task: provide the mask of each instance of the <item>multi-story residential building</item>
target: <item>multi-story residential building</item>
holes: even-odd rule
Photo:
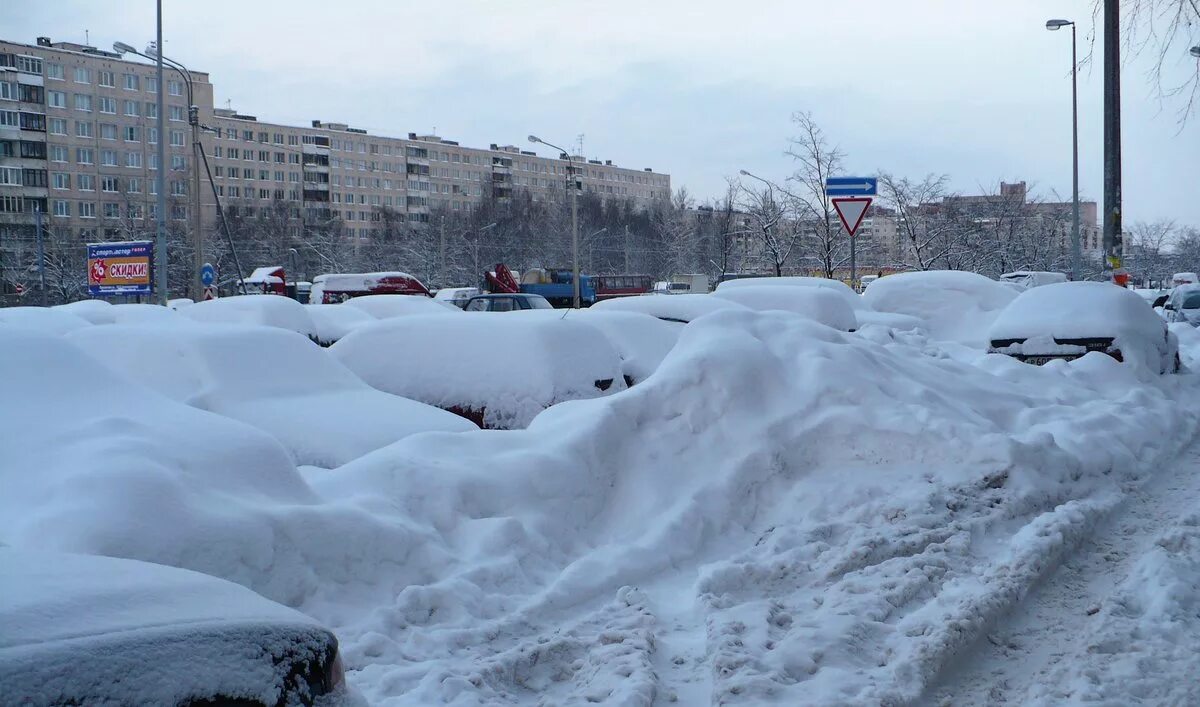
[[[188,115],[187,85],[175,71],[166,72],[166,134],[159,137],[156,124],[158,89],[154,64],[93,47],[39,37],[34,45],[0,40],[0,245],[31,242],[36,212],[41,211],[48,233],[85,242],[147,236],[155,232],[157,140],[166,140],[167,197],[171,231],[190,234],[193,189],[200,188],[200,229],[211,234],[217,225],[214,194],[205,177],[197,185]],[[213,105],[213,86],[205,72],[190,72],[200,131],[199,138],[223,206],[253,212],[265,208],[285,208],[288,214],[342,220],[346,237],[361,242],[390,219],[416,224],[427,222],[438,209],[472,210],[486,198],[506,199],[524,188],[536,199],[566,192],[568,167],[574,166],[580,190],[609,198],[627,198],[643,208],[671,193],[670,175],[648,169],[630,169],[576,155],[547,157],[510,145],[468,147],[434,136],[408,133],[406,137],[377,136],[341,123],[314,121],[305,127],[270,123]]]

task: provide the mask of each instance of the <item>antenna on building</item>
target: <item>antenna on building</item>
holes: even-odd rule
[[[226,100],[226,105],[228,110],[232,110],[232,102],[231,98]]]
[[[85,29],[85,45],[91,46],[90,45],[90,31],[87,29]]]
[[[577,135],[578,151],[578,156],[584,156],[584,140],[585,134],[581,133]]]

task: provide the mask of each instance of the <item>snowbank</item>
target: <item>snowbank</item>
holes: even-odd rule
[[[598,302],[590,308],[599,311],[620,311],[644,313],[665,320],[686,323],[710,313],[725,310],[747,310],[744,306],[731,301],[706,294],[685,294],[681,295],[651,295],[615,298]]]
[[[597,328],[603,333],[621,357],[623,373],[636,383],[643,381],[651,375],[674,346],[684,325],[635,312],[611,311],[588,308],[572,313],[571,318]]]
[[[736,302],[756,311],[768,311],[775,310],[791,312],[842,331],[853,331],[859,327],[853,308],[839,292],[823,287],[794,286],[782,287],[759,287],[743,286],[717,291],[712,296]],[[859,298],[851,292],[851,297]],[[818,278],[802,278],[814,280]]]
[[[932,337],[982,348],[987,347],[987,331],[1001,310],[1009,304],[1018,294],[1012,289],[978,274],[956,271],[927,271],[895,274],[881,278],[872,284],[863,295],[864,302],[874,311],[910,315],[922,320],[924,327]]]
[[[0,547],[0,672],[6,698],[29,704],[181,704],[196,699],[240,696],[275,705],[292,665],[308,661],[325,666],[332,647],[330,634],[311,618],[263,598],[244,587],[202,574],[148,563],[72,554],[32,552]]]
[[[353,330],[366,324],[376,321],[375,317],[360,309],[339,304],[310,304],[305,307],[313,323],[317,342],[325,346],[329,345],[337,341]]]
[[[234,324],[251,324],[279,328],[299,333],[316,341],[316,331],[305,307],[291,298],[275,295],[243,295],[227,297],[196,303],[177,310],[178,314],[198,322]]]
[[[237,582],[271,599],[295,606],[324,587],[344,586],[348,581],[375,583],[426,581],[438,554],[418,530],[380,521],[360,509],[317,501],[280,444],[267,434],[237,421],[179,404],[111,371],[62,338],[0,327],[0,383],[7,401],[0,434],[0,544],[37,551],[53,550],[122,557],[187,568]],[[405,560],[420,569],[409,574],[401,562]]]
[[[539,317],[449,316],[440,314],[396,318],[358,329],[329,348],[330,353],[361,378],[378,389],[447,409],[476,413],[487,428],[525,427],[542,409],[566,400],[595,397],[624,388],[618,355],[598,329],[572,321]]]
[[[94,324],[107,324],[112,323],[112,304],[105,300],[90,299],[81,300],[51,307],[53,311],[65,312],[82,318]]]
[[[88,327],[92,325],[91,321],[73,313],[56,308],[48,308],[29,306],[0,308],[0,330],[7,328],[19,328],[51,334],[61,335],[74,330]]]
[[[474,428],[468,422],[446,411],[372,389],[322,350],[296,334],[276,328],[194,324],[183,330],[174,327],[128,326],[94,327],[68,338],[110,368],[177,401],[241,421],[266,432],[283,444],[296,464],[332,468],[414,433],[429,431],[462,431]]]
[[[745,288],[772,287],[797,287],[818,288],[835,293],[845,301],[847,305],[856,310],[866,309],[862,298],[848,285],[841,281],[827,278],[798,276],[780,277],[742,278],[724,281],[716,287],[716,292],[727,293]]]
[[[432,314],[461,313],[461,310],[448,302],[438,300],[422,295],[369,295],[349,299],[340,305],[357,309],[379,319],[385,319],[404,316]]]

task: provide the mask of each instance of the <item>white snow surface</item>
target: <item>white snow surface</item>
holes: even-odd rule
[[[448,302],[421,295],[404,295],[387,294],[383,295],[369,295],[351,298],[339,305],[358,309],[378,319],[385,319],[403,316],[456,313],[461,314],[462,310]]]
[[[305,306],[307,312],[313,323],[317,342],[325,345],[329,345],[337,341],[353,330],[368,323],[376,321],[376,317],[359,308],[343,306],[342,304],[310,304]]]
[[[244,422],[271,435],[285,447],[296,464],[332,468],[412,434],[429,431],[464,431],[475,427],[455,414],[371,388],[330,356],[327,350],[292,332],[270,327],[194,324],[189,327],[121,326],[91,327],[67,338],[126,379],[141,383],[179,402]]]
[[[198,322],[232,324],[249,324],[273,327],[293,331],[315,340],[316,330],[305,306],[290,298],[277,295],[240,295],[199,302],[177,310],[178,314]]]
[[[981,348],[987,346],[987,334],[989,327],[1002,310],[1018,295],[1016,290],[978,274],[956,271],[925,271],[889,275],[875,281],[862,296],[866,305],[875,311],[913,316],[921,320],[925,329],[932,338],[960,343]]]
[[[328,349],[332,355],[369,384],[381,390],[442,408],[481,411],[487,427],[511,428],[524,427],[544,408],[563,401],[605,395],[596,385],[596,381],[612,380],[608,394],[624,388],[619,355],[597,328],[558,317],[495,316],[486,314],[453,316],[436,314],[398,317],[357,329]]]
[[[839,291],[823,287],[753,287],[745,286],[717,291],[712,296],[736,302],[754,311],[785,311],[803,316],[811,320],[842,331],[852,331],[858,328],[858,322],[853,308]],[[849,296],[859,299],[852,291]],[[804,278],[815,280],[819,278]]]
[[[707,294],[684,294],[682,295],[649,295],[614,298],[597,302],[590,308],[599,311],[620,311],[644,313],[662,319],[686,323],[713,312],[724,310],[747,310],[743,305]]]
[[[635,383],[644,380],[655,371],[677,342],[684,325],[660,319],[643,313],[618,311],[598,310],[593,307],[573,312],[570,318],[597,328],[603,333],[621,357],[623,373],[630,376]],[[548,310],[529,310],[529,312],[543,312]]]
[[[1147,379],[1103,355],[1036,367],[914,333],[882,329],[850,335],[787,313],[729,308],[693,320],[651,376],[624,392],[550,406],[522,430],[415,434],[334,469],[297,471],[281,446],[252,428],[177,403],[108,373],[64,339],[0,327],[0,389],[23,405],[6,409],[0,435],[0,542],[23,548],[70,550],[156,561],[228,578],[298,608],[336,631],[352,681],[373,704],[658,704],[901,705],[937,697],[952,681],[954,656],[974,650],[1120,504],[1179,455],[1198,428],[1200,382],[1194,374]],[[377,385],[416,386],[442,375],[468,390],[556,365],[586,379],[583,353],[535,360],[533,341],[559,353],[583,339],[616,370],[615,353],[595,329],[531,317],[437,316],[385,320],[353,332],[329,350]],[[1185,689],[1195,671],[1181,640],[1194,640],[1191,520],[1179,515],[1179,533],[1163,527],[1164,548],[1130,576],[1129,592],[1155,634],[1139,632],[1140,620],[1101,609],[1097,636],[1115,636],[1116,676],[1141,664]],[[991,299],[964,290],[958,299],[987,306],[941,308],[923,293],[902,292],[940,336],[976,328],[949,320],[994,312]],[[1096,662],[1064,665],[1066,681],[1093,679]],[[1183,340],[1185,363],[1200,354],[1200,342]]]
[[[3,701],[24,704],[60,704],[69,699],[86,699],[85,704],[175,704],[189,698],[222,695],[250,697],[272,705],[287,674],[272,662],[272,656],[302,649],[317,657],[325,650],[327,635],[317,622],[295,610],[269,601],[240,585],[195,572],[142,562],[83,555],[37,552],[0,547],[0,680],[5,692]]]
[[[47,308],[32,306],[20,306],[14,307],[0,308],[0,330],[7,328],[19,328],[57,335],[92,325],[92,321],[74,313],[56,308]]]
[[[782,276],[780,277],[742,278],[724,281],[716,287],[716,292],[726,293],[744,288],[775,287],[795,287],[818,288],[836,293],[840,297],[851,307],[857,311],[866,308],[862,297],[855,292],[851,287],[842,281],[828,278],[801,276]]]
[[[93,299],[86,299],[51,307],[53,311],[66,312],[82,318],[94,324],[108,324],[113,322],[112,316],[112,304],[105,300]]]

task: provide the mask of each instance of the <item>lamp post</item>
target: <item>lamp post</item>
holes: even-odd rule
[[[572,237],[573,302],[573,308],[577,309],[581,306],[580,287],[578,212],[578,196],[579,184],[576,179],[574,166],[572,158],[568,151],[547,142],[531,134],[527,139],[532,143],[540,143],[557,150],[567,158],[568,166],[569,187],[571,191]]]
[[[140,52],[128,44],[117,42],[112,47],[119,53],[132,53],[157,62],[161,61],[178,73],[186,86],[188,105],[188,122],[191,128],[193,157],[192,194],[192,212],[191,217],[193,254],[192,263],[193,277],[190,282],[191,296],[198,302],[202,296],[204,287],[200,279],[200,270],[204,261],[200,197],[201,189],[200,164],[202,147],[199,136],[200,128],[198,107],[195,101],[193,81],[190,71],[180,63],[162,55],[159,49],[161,43],[150,47],[144,52]],[[159,82],[160,112],[162,112],[162,96],[165,89],[160,78]],[[159,126],[160,142],[166,138],[161,122]]]
[[[1080,215],[1079,186],[1078,129],[1077,82],[1076,24],[1072,21],[1061,19],[1051,19],[1045,23],[1048,30],[1055,31],[1066,26],[1071,26],[1072,46],[1072,120],[1073,163],[1072,220],[1071,253],[1071,279],[1076,280],[1080,277],[1081,263]]]

